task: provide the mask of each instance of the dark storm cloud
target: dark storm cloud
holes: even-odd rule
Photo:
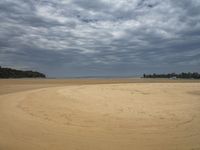
[[[25,69],[33,69],[45,72],[51,76],[106,75],[125,75],[138,74],[146,72],[159,72],[200,71],[200,11],[200,2],[197,0],[183,0],[179,1],[169,0],[164,1],[160,0],[64,0],[6,0],[0,2],[0,65]]]

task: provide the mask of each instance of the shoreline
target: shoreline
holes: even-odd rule
[[[31,90],[36,89],[52,87],[66,86],[75,85],[86,85],[105,84],[117,84],[140,83],[200,83],[200,80],[192,79],[178,79],[174,80],[168,79],[154,79],[134,78],[116,78],[102,79],[90,78],[84,79],[86,78],[72,79],[31,79],[25,78],[27,79],[22,78],[24,79],[0,79],[0,95],[1,95],[18,92]]]

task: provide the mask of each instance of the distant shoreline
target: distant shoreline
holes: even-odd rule
[[[0,78],[7,79],[14,78],[18,78],[16,79],[21,78],[46,78],[46,75],[42,73],[36,71],[28,70],[27,71],[14,69],[12,68],[5,68],[0,66]]]

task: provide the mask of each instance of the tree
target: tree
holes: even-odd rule
[[[19,70],[8,68],[2,68],[0,65],[0,78],[46,78],[45,74],[39,73],[41,72],[29,71],[25,71]]]
[[[192,73],[191,72],[185,73],[183,72],[179,74],[174,73],[166,74],[155,74],[155,73],[147,75],[145,74],[142,76],[145,78],[176,78],[191,79],[200,79],[200,74],[196,72]]]

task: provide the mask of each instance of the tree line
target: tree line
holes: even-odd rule
[[[8,68],[4,68],[0,66],[0,78],[46,78],[46,75],[42,73],[34,71],[25,71],[19,70]]]
[[[149,74],[145,74],[144,73],[143,78],[175,78],[190,79],[200,79],[200,74],[196,72],[190,73],[192,72],[184,73],[185,72],[178,74],[174,73],[164,74],[155,74],[157,73]]]

